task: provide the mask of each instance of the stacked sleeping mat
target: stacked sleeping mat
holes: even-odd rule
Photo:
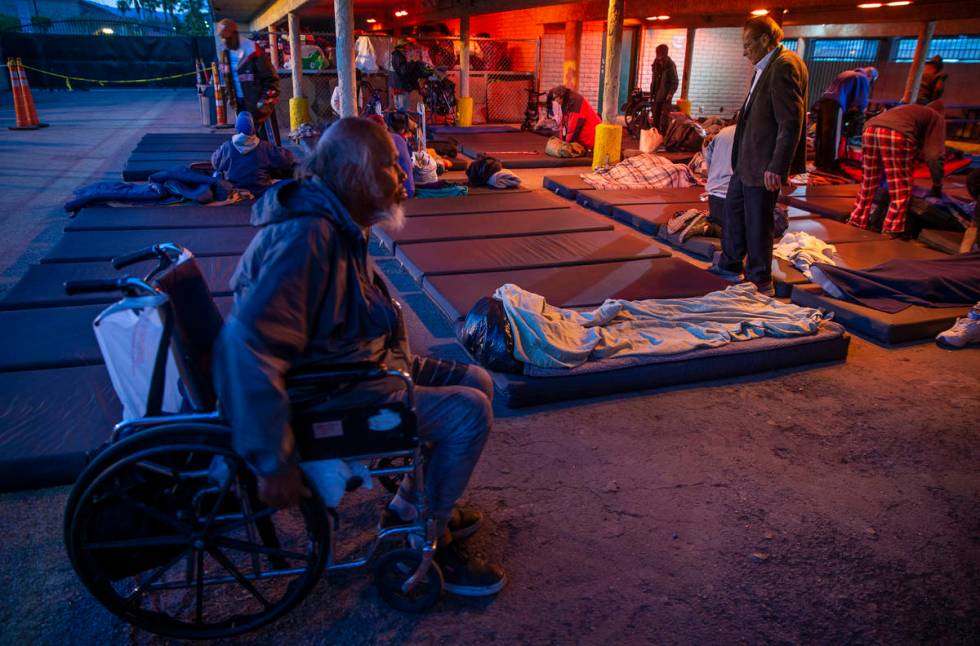
[[[834,185],[801,186],[796,188],[791,194],[780,197],[780,201],[788,205],[827,217],[845,221],[850,217],[859,188],[859,184],[840,184]]]
[[[490,296],[501,284],[512,283],[545,297],[549,303],[563,307],[595,307],[608,298],[641,299],[694,297],[728,287],[726,281],[673,256],[664,246],[615,222],[542,190],[522,195],[503,195],[482,205],[473,198],[452,198],[430,203],[427,208],[413,208],[403,229],[396,233],[377,232],[406,270],[451,322],[463,319],[480,298]],[[556,378],[494,373],[494,381],[511,406],[522,406],[737,375],[846,358],[848,339],[839,326],[829,323],[816,336],[792,340],[765,339],[681,355],[648,364],[626,362],[611,371],[593,372],[591,368],[576,369]]]
[[[675,212],[694,208],[707,210],[707,204],[699,200],[704,188],[697,186],[685,188],[651,189],[614,191],[597,190],[580,192],[576,199],[578,204],[587,206],[702,260],[712,261],[721,248],[721,242],[718,238],[694,236],[681,240],[680,232],[669,233],[666,224]],[[924,259],[937,257],[941,255],[919,244],[898,240],[892,240],[880,234],[858,228],[790,205],[788,209],[789,221],[788,232],[805,232],[836,247],[843,265],[855,269],[864,269],[893,258]],[[809,282],[807,278],[787,261],[774,258],[772,270],[777,296],[789,297],[792,286]],[[839,190],[844,185],[825,187]]]
[[[84,209],[67,224],[63,237],[40,263],[30,266],[23,278],[0,299],[0,330],[4,336],[5,350],[0,356],[0,397],[4,403],[4,424],[0,432],[0,491],[71,483],[86,463],[86,454],[104,443],[121,416],[121,408],[112,388],[92,328],[93,321],[106,306],[120,297],[115,294],[64,295],[65,281],[116,278],[125,275],[144,276],[156,263],[144,262],[119,271],[112,268],[109,259],[155,243],[176,242],[193,250],[219,307],[227,315],[232,305],[230,281],[241,253],[255,232],[248,226],[250,203],[219,207],[192,206],[107,208],[97,207]]]
[[[584,157],[570,158],[558,158],[547,155],[545,149],[548,137],[534,132],[495,132],[493,133],[459,134],[452,135],[459,143],[461,152],[474,159],[482,155],[493,157],[501,161],[505,168],[591,167],[592,163],[592,155],[590,151]],[[662,153],[673,161],[684,162],[691,160],[692,153]]]
[[[232,129],[222,131],[193,133],[147,133],[140,141],[131,154],[123,170],[123,181],[146,181],[153,173],[176,166],[184,166],[196,163],[209,163],[213,152],[233,134]]]

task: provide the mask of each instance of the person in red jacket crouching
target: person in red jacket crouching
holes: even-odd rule
[[[590,149],[594,146],[596,126],[601,123],[600,117],[584,97],[572,89],[559,85],[550,90],[547,97],[547,104],[550,110],[561,113],[555,115],[559,123],[563,141],[568,142],[576,142]]]

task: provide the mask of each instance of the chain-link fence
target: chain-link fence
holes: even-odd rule
[[[361,36],[356,39],[355,56],[359,87],[358,98],[360,114],[397,108],[415,112],[420,102],[425,104],[429,124],[454,123],[457,104],[460,93],[459,62],[461,42],[458,38],[405,38],[386,36]],[[529,91],[536,91],[539,76],[539,41],[534,39],[520,40],[471,38],[470,95],[474,101],[473,123],[519,123],[523,118]],[[302,94],[309,102],[310,115],[314,125],[321,126],[338,118],[330,102],[337,84],[335,35],[326,33],[303,34],[301,55],[303,63]],[[289,124],[288,99],[293,96],[291,79],[292,57],[287,36],[278,33],[275,44],[279,56],[281,100],[276,112],[281,124]],[[272,48],[267,31],[251,36],[268,51]]]

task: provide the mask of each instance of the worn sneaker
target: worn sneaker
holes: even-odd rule
[[[506,577],[502,569],[497,565],[488,563],[484,560],[466,555],[460,548],[459,543],[452,542],[446,546],[438,548],[435,554],[435,561],[439,565],[444,577],[444,589],[449,593],[461,596],[474,597],[490,596],[500,591],[506,583]]]
[[[448,526],[449,531],[455,541],[463,540],[475,534],[481,528],[484,517],[482,513],[474,509],[464,508],[457,506],[453,510]],[[394,511],[386,507],[382,513],[379,523],[379,530],[409,524]]]
[[[759,293],[765,296],[771,297],[775,297],[775,292],[772,280],[767,282],[754,283]]]
[[[955,324],[949,329],[937,335],[936,340],[940,346],[956,349],[964,348],[968,345],[980,343],[980,311],[975,307],[970,311],[966,317],[958,318]]]
[[[732,283],[736,284],[742,282],[742,274],[740,273],[733,272],[722,269],[716,265],[712,265],[706,270]]]
[[[710,225],[709,225],[706,214],[701,214],[701,216],[692,220],[690,224],[679,234],[679,239],[682,243],[691,237],[702,236],[706,234]]]
[[[672,235],[683,229],[694,219],[703,213],[698,209],[689,209],[685,211],[677,211],[668,221],[666,226],[668,234]]]

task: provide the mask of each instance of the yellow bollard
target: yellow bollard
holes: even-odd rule
[[[622,149],[622,126],[602,123],[596,126],[595,138],[592,167],[594,169],[602,166],[614,164],[620,162]]]
[[[689,116],[690,116],[691,112],[691,101],[685,98],[680,98],[677,103],[679,111]]]
[[[458,113],[456,125],[462,127],[471,127],[473,120],[473,97],[461,96],[458,100]]]
[[[296,130],[304,123],[309,123],[311,120],[309,114],[309,107],[308,100],[304,97],[294,97],[289,99],[290,123],[291,130]]]

